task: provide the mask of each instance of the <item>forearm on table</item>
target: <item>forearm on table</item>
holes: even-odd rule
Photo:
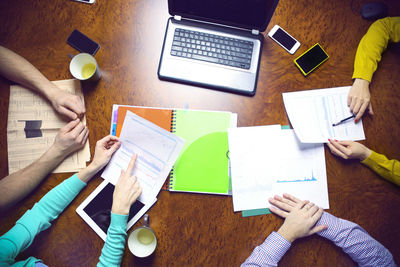
[[[107,236],[106,241],[103,247],[97,266],[120,266],[125,247],[125,243],[127,234],[126,232],[126,228],[128,217],[128,215],[123,215],[111,213],[111,222],[107,232]]]
[[[243,267],[256,266],[278,266],[278,263],[287,251],[290,249],[291,243],[284,238],[276,232],[272,232],[266,239],[263,244],[260,245],[255,248],[252,253],[241,266]]]
[[[395,266],[392,255],[385,247],[372,237],[362,228],[358,225],[352,222],[338,218],[326,212],[324,212],[321,218],[317,223],[317,225],[326,225],[329,227],[317,234],[321,236],[333,241],[335,245],[341,247],[344,252],[348,254],[351,258],[361,266]]]
[[[91,163],[85,168],[81,170],[77,173],[78,178],[82,181],[86,183],[88,183],[93,176],[102,169],[102,168],[103,167],[94,165],[94,163]]]
[[[383,178],[399,186],[400,186],[400,163],[398,160],[394,159],[390,160],[385,156],[374,151],[373,150],[369,157],[362,161],[360,162],[362,163],[370,168]]]
[[[353,78],[360,78],[365,80],[371,83],[372,76],[377,68],[377,66],[381,59],[381,55],[383,51],[387,48],[389,41],[396,42],[400,42],[400,17],[393,18],[387,18],[379,20],[373,23],[368,30],[361,40],[357,49],[354,65],[354,69]]]
[[[62,211],[67,207],[80,191],[87,185],[79,179],[76,175],[74,175],[61,183],[50,191],[37,203],[29,210],[17,221],[15,226],[8,231],[7,233],[0,237],[0,262],[6,260],[11,263],[19,253],[29,247],[37,234],[51,226],[50,222],[57,218]]]
[[[10,80],[42,94],[50,100],[51,100],[54,93],[57,88],[36,68],[29,62],[24,58],[10,50],[4,47],[0,46],[0,75]]]
[[[0,180],[0,210],[11,206],[19,201],[36,188],[45,177],[64,160],[66,155],[57,149],[53,145],[37,160],[26,167]]]

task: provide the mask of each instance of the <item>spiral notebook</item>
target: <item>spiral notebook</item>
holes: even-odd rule
[[[231,190],[229,171],[229,153],[227,129],[231,127],[236,127],[237,123],[237,114],[229,112],[176,109],[152,108],[146,107],[114,105],[113,110],[113,116],[111,126],[111,134],[119,136],[126,114],[128,110],[177,135],[186,140],[185,144],[170,174],[169,178],[163,188],[172,191],[217,194],[229,195]]]

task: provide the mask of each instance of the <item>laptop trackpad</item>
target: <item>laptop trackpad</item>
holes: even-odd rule
[[[256,87],[256,74],[249,71],[236,70],[236,69],[210,63],[170,56],[163,56],[160,66],[158,75],[160,79],[170,80],[214,88],[222,90],[236,91],[239,93],[243,93],[253,95]]]

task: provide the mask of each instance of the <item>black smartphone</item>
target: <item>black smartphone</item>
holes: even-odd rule
[[[324,51],[322,47],[317,43],[300,56],[294,60],[294,62],[305,76],[312,72],[315,69],[329,58],[328,54]]]
[[[75,29],[67,39],[67,43],[79,51],[82,52],[90,54],[94,56],[100,47],[100,45],[92,40],[82,33]]]

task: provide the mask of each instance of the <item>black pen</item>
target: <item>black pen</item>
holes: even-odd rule
[[[340,121],[336,123],[332,124],[332,126],[335,126],[339,125],[344,122],[350,119],[355,117],[354,113],[353,115],[341,120],[342,121]]]

